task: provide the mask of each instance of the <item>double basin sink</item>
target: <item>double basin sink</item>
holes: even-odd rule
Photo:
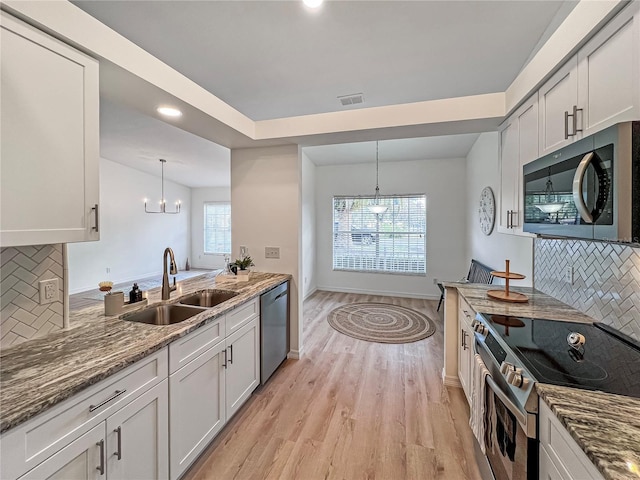
[[[154,325],[170,325],[182,322],[204,311],[208,308],[214,307],[238,295],[237,292],[215,289],[210,289],[197,292],[182,299],[178,303],[172,304],[167,304],[148,308],[138,312],[123,316],[123,320]]]

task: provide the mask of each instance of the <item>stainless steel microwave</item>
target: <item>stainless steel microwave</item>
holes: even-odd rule
[[[640,121],[621,123],[573,143],[553,153],[523,166],[524,210],[523,230],[543,236],[579,238],[640,244]]]

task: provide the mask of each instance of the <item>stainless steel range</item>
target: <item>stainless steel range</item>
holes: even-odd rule
[[[604,324],[587,324],[535,318],[479,313],[473,323],[475,334],[475,351],[479,354],[490,373],[486,380],[489,402],[495,406],[488,430],[486,455],[496,480],[509,479],[533,480],[538,478],[538,456],[537,423],[538,399],[535,388],[535,382],[601,391],[640,398],[640,344]]]

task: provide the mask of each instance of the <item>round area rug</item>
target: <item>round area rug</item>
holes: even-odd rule
[[[357,339],[373,342],[398,344],[414,342],[428,337],[434,334],[436,329],[433,321],[421,313],[401,306],[379,303],[355,303],[339,307],[330,312],[327,318],[330,325],[339,332]]]

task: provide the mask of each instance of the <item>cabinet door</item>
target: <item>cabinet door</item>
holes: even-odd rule
[[[231,417],[249,397],[260,381],[260,346],[259,319],[256,318],[227,338],[228,362],[228,368],[226,374],[226,407],[227,419]]]
[[[105,448],[105,424],[102,422],[43,462],[20,478],[20,480],[26,479],[71,480],[106,479]]]
[[[91,210],[99,203],[98,180],[99,148],[99,123],[98,62],[84,54],[3,12],[2,11],[0,34],[0,89],[3,95],[0,110],[0,155],[2,159],[0,170],[0,246],[63,243],[99,239],[96,210]]]
[[[110,480],[121,479],[137,480],[142,479],[167,479],[169,474],[168,397],[168,380],[165,380],[149,390],[106,420],[107,433],[107,468]]]
[[[573,114],[573,107],[578,105],[577,94],[577,57],[574,56],[540,88],[538,93],[539,109],[539,155],[543,156],[556,150],[574,141],[579,135],[574,135],[573,118],[567,118],[566,113]],[[580,113],[578,113],[577,124],[581,125]]]
[[[515,203],[517,188],[517,177],[519,165],[518,152],[518,128],[517,121],[512,117],[503,125],[500,131],[500,185],[499,208],[499,219],[498,230],[502,233],[510,233],[513,211],[518,209]]]
[[[554,464],[545,449],[541,445],[539,448],[539,480],[570,480],[570,478],[561,474],[559,470]]]
[[[538,136],[538,96],[535,94],[516,111],[515,116],[517,123],[518,147],[518,165],[514,179],[515,187],[515,197],[513,201],[513,212],[511,215],[511,228],[515,234],[529,236],[530,234],[524,233],[522,229],[524,216],[525,202],[523,190],[523,166],[526,164],[535,160],[539,157]]]
[[[584,111],[584,135],[589,135],[619,122],[640,119],[640,4],[635,2],[621,12],[578,52],[578,93],[579,105]]]
[[[458,375],[464,392],[468,402],[470,403],[471,387],[471,375],[472,343],[474,338],[473,333],[468,325],[469,317],[461,310],[459,310],[458,317]]]
[[[170,416],[169,420],[170,442],[170,479],[175,480],[185,471],[225,424],[225,367],[226,345],[223,341],[205,352],[169,377]]]

